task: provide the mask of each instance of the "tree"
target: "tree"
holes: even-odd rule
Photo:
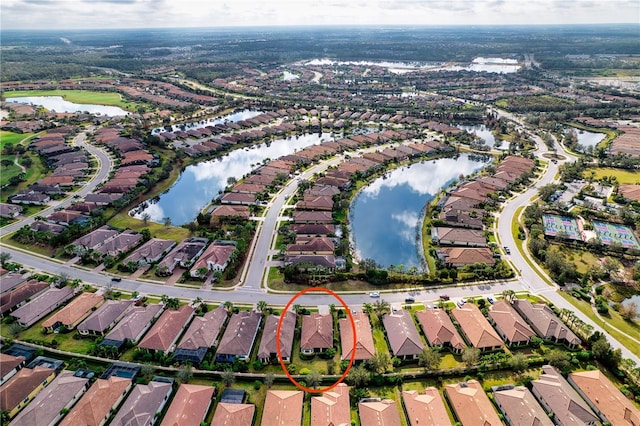
[[[424,368],[425,371],[436,369],[440,364],[441,359],[441,355],[438,349],[429,347],[424,347],[422,351],[418,354],[418,365]]]
[[[235,375],[233,371],[229,369],[227,369],[221,373],[221,379],[224,385],[227,387],[231,386],[235,381]]]
[[[297,314],[300,315],[302,311],[302,309],[301,305],[297,304],[294,304],[292,307],[293,311]]]
[[[512,303],[515,298],[516,295],[514,290],[508,289],[501,292],[502,296],[507,302]]]
[[[23,331],[23,328],[19,323],[15,322],[9,326],[9,331],[11,335],[13,338],[17,338],[19,334]]]
[[[386,313],[390,312],[390,307],[389,302],[383,299],[380,299],[373,303],[373,309],[377,316],[380,317]]]
[[[528,368],[529,362],[527,356],[521,353],[517,353],[510,359],[509,363],[511,367],[515,372],[520,373],[524,371]]]
[[[258,300],[256,307],[259,312],[263,312],[264,313],[267,309],[268,305],[266,301],[262,300],[260,300],[259,302]]]
[[[480,350],[477,348],[472,347],[468,347],[463,350],[462,355],[462,360],[468,368],[469,367],[470,367],[477,363],[479,359],[480,354]]]
[[[568,370],[571,366],[569,358],[567,354],[563,351],[557,349],[553,349],[546,354],[547,362],[551,365],[556,367],[562,371]]]
[[[11,254],[7,252],[2,251],[1,253],[0,251],[0,265],[4,268],[9,260],[11,259]]]
[[[177,380],[181,383],[188,383],[193,377],[193,370],[191,365],[190,364],[186,364],[181,366],[176,374],[176,376]]]
[[[151,218],[150,214],[145,212],[145,213],[142,214],[141,218],[144,224],[146,225]]]
[[[152,375],[153,375],[155,371],[155,367],[153,365],[149,364],[143,364],[141,367],[140,372],[141,376],[142,376],[147,379],[150,379]]]
[[[172,221],[170,217],[165,217],[161,220],[163,220],[163,224],[165,227],[166,228],[170,227],[172,223]]]
[[[223,305],[224,308],[230,313],[233,309],[233,303],[230,301],[225,301]]]
[[[370,372],[365,369],[363,365],[361,365],[351,369],[346,378],[346,381],[350,384],[355,387],[364,387],[369,383],[371,376]]]
[[[385,373],[391,366],[392,362],[390,354],[387,352],[376,352],[367,362],[371,370],[379,374]]]
[[[315,388],[321,383],[322,379],[322,377],[320,373],[315,370],[312,370],[307,376],[306,374],[305,380],[307,387],[316,389]]]
[[[267,387],[267,388],[271,388],[274,382],[274,377],[275,377],[273,373],[267,373],[264,378],[264,382]]]
[[[638,316],[638,306],[635,302],[631,301],[626,303],[621,304],[619,310],[620,315],[626,320],[631,321],[635,321]]]
[[[605,360],[609,355],[611,351],[611,347],[609,343],[603,335],[599,339],[592,343],[591,349],[594,357],[601,361]]]

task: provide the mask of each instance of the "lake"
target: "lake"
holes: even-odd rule
[[[514,73],[520,70],[521,66],[516,59],[508,59],[496,57],[475,57],[469,65],[445,65],[441,63],[415,62],[370,61],[338,61],[327,59],[315,59],[298,63],[304,65],[314,65],[318,66],[335,65],[344,65],[377,66],[387,68],[391,73],[402,74],[417,71],[468,71],[479,72],[502,73]]]
[[[21,103],[41,106],[50,111],[70,113],[83,112],[108,116],[125,116],[130,113],[118,107],[92,104],[78,104],[67,101],[62,96],[31,96],[29,97],[15,97],[7,98],[5,102]]]
[[[496,149],[507,150],[509,149],[509,143],[502,141],[496,141],[495,137],[491,130],[487,128],[484,124],[479,125],[461,125],[455,126],[472,134],[476,134],[480,138],[485,141],[485,144]]]
[[[199,121],[181,124],[175,124],[170,126],[171,130],[166,129],[165,127],[161,127],[152,129],[152,134],[157,135],[169,131],[184,131],[192,129],[197,129],[209,126],[213,126],[230,122],[235,122],[252,118],[264,113],[261,111],[245,109],[220,117],[201,120]]]
[[[449,185],[461,175],[469,175],[490,164],[482,161],[475,156],[461,155],[457,158],[444,158],[431,161],[425,161],[393,170],[364,187],[357,195],[351,204],[349,214],[351,242],[356,259],[372,259],[384,267],[402,265],[408,268],[415,266],[422,270],[424,263],[424,257],[419,239],[418,241],[424,206],[443,188]]]
[[[227,185],[228,179],[232,177],[238,180],[259,166],[266,159],[275,159],[292,153],[297,150],[326,141],[342,137],[327,133],[319,134],[315,133],[282,139],[274,140],[268,144],[264,143],[250,148],[239,149],[219,158],[188,166],[182,173],[174,185],[166,192],[161,195],[157,201],[149,200],[129,213],[135,217],[141,218],[144,213],[149,213],[151,221],[162,222],[164,217],[169,217],[173,225],[180,225],[193,221],[203,208],[219,195]]]
[[[602,133],[584,131],[582,130],[575,130],[578,138],[578,144],[585,148],[582,149],[595,149],[597,145],[605,139],[606,135]]]
[[[636,310],[640,316],[640,295],[634,295],[622,301],[622,304],[626,305],[627,304],[633,302],[636,304]]]

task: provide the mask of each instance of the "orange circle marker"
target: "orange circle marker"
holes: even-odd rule
[[[355,359],[356,351],[356,342],[357,344],[355,322],[348,306],[340,296],[331,290],[323,287],[310,287],[295,294],[293,298],[288,302],[281,315],[278,324],[276,334],[276,345],[278,360],[283,370],[289,379],[295,386],[303,391],[310,393],[320,393],[327,392],[334,388],[343,381],[351,369]],[[316,390],[305,387],[298,383],[288,371],[282,358],[280,336],[282,323],[286,313],[295,300],[300,296],[306,293],[315,291],[324,292],[329,294],[338,300],[345,309],[347,313],[353,332],[353,350],[347,367],[338,380],[332,385],[322,389]]]

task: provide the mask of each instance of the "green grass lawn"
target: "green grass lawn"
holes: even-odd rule
[[[117,214],[108,221],[108,224],[118,228],[124,229],[128,228],[139,232],[144,229],[148,229],[153,237],[173,240],[178,242],[190,236],[190,231],[185,228],[173,226],[165,227],[163,224],[149,221],[145,224],[144,221],[129,216],[126,211]]]
[[[3,98],[35,96],[60,96],[70,102],[82,104],[94,104],[116,106],[133,112],[137,107],[136,103],[126,101],[119,93],[113,92],[103,92],[83,90],[55,90],[39,91],[8,91],[3,93]]]
[[[45,318],[19,334],[17,338],[20,340],[41,344],[51,345],[53,340],[57,341],[58,345],[57,349],[82,354],[87,354],[89,349],[93,343],[93,338],[74,339],[74,337],[77,333],[75,330],[65,333],[56,334],[52,333],[47,334],[43,332],[42,323],[47,319]],[[9,338],[7,326],[3,324],[1,327],[3,336]]]
[[[608,323],[625,333],[631,336],[640,336],[640,325],[636,323],[627,321],[621,318],[619,314],[612,309],[610,309],[608,317],[597,314],[593,311],[590,304],[583,300],[579,300],[564,292],[560,291],[559,294],[592,320],[597,324],[603,327],[605,331],[625,346],[629,350],[636,355],[640,357],[640,346],[635,342],[611,327],[607,327]]]
[[[5,144],[15,144],[32,137],[36,134],[32,133],[19,133],[8,131],[0,130],[0,149],[4,149]]]
[[[384,333],[382,329],[377,327],[372,329],[373,339],[374,339],[375,349],[377,353],[382,353],[389,352]]]
[[[628,170],[611,168],[589,168],[585,173],[587,176],[589,172],[594,171],[595,173],[595,179],[598,180],[605,176],[615,176],[617,180],[620,184],[640,184],[640,172],[636,172]]]

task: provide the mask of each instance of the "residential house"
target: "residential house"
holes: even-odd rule
[[[195,313],[195,309],[192,306],[184,305],[176,310],[166,310],[154,324],[138,345],[138,348],[145,349],[151,351],[156,351],[164,353],[165,355],[174,350],[175,344]]]
[[[350,360],[354,349],[356,353],[353,361],[365,361],[373,357],[376,351],[372,333],[371,325],[368,316],[362,312],[352,313],[355,326],[355,330],[353,328],[349,318],[340,318],[339,323],[342,353],[341,360]],[[355,332],[356,342],[355,348],[353,345],[354,333]]]
[[[553,413],[553,420],[556,425],[561,426],[595,426],[599,423],[599,419],[586,403],[569,383],[556,368],[550,365],[544,365],[542,368],[542,373],[539,378],[531,382],[532,392],[537,399],[547,412]]]
[[[80,399],[87,389],[89,385],[89,379],[75,376],[73,371],[64,370],[43,390],[38,394],[28,406],[13,419],[9,426],[21,426],[52,425],[57,424],[63,416],[63,412],[70,409]]]
[[[334,203],[332,196],[324,196],[320,195],[318,196],[304,196],[303,200],[296,202],[296,208],[302,210],[319,210],[332,211]]]
[[[214,425],[245,426],[249,426],[253,425],[255,410],[255,405],[253,404],[225,403],[221,402],[217,405],[211,424]]]
[[[445,386],[445,393],[454,414],[458,421],[465,426],[500,426],[503,424],[495,410],[491,402],[478,381],[474,380],[465,381],[457,384],[450,384]]]
[[[425,425],[434,426],[453,426],[450,420],[442,398],[437,388],[433,387],[425,388],[425,393],[421,394],[414,390],[410,391],[403,391],[402,396],[407,415],[411,426],[421,426]]]
[[[135,302],[132,300],[107,300],[104,304],[97,309],[76,327],[80,335],[103,335],[112,327],[133,307]]]
[[[22,306],[31,299],[36,297],[51,287],[47,282],[32,280],[27,282],[8,292],[4,293],[0,296],[0,316],[4,317],[5,315]]]
[[[401,424],[399,411],[395,401],[388,399],[383,399],[383,400],[360,402],[358,404],[358,409],[361,425],[394,426],[400,426]]]
[[[413,321],[409,312],[403,309],[383,316],[383,323],[393,356],[404,360],[413,359],[417,359],[419,354],[425,346],[421,339],[418,331]]]
[[[330,271],[336,269],[337,265],[337,259],[333,254],[329,255],[295,255],[285,254],[284,263],[286,265],[303,265],[309,269],[330,270]],[[307,267],[311,264],[311,268]]]
[[[77,298],[45,320],[42,325],[46,332],[52,332],[59,327],[63,326],[70,330],[74,329],[79,323],[91,314],[92,310],[100,306],[104,301],[104,296],[95,293],[85,292],[80,294]]]
[[[489,248],[484,247],[480,248],[454,247],[449,247],[438,250],[438,257],[448,266],[458,268],[462,268],[468,265],[472,265],[477,263],[481,263],[492,266],[496,263],[492,252]]]
[[[105,337],[103,343],[119,346],[128,341],[134,344],[138,342],[154,321],[161,313],[164,307],[160,304],[152,304],[145,306],[135,306],[128,311],[125,315]]]
[[[603,422],[613,425],[620,426],[624,425],[635,426],[640,425],[640,411],[606,376],[602,371],[598,370],[587,371],[570,373],[567,380],[575,387],[578,392],[587,402],[596,414],[600,417]]]
[[[416,312],[416,317],[430,345],[435,347],[448,348],[455,353],[461,353],[466,346],[446,311],[442,309],[430,309]]]
[[[230,262],[235,251],[237,243],[234,241],[228,241],[216,240],[209,246],[193,265],[190,271],[190,275],[193,277],[202,277],[211,271],[224,271]],[[206,269],[206,273],[202,274],[200,269]]]
[[[169,252],[176,244],[174,240],[165,240],[156,238],[152,238],[141,246],[133,251],[128,257],[124,259],[123,264],[128,264],[132,262],[137,263],[139,267],[157,262]]]
[[[553,426],[553,422],[549,418],[547,414],[537,402],[531,392],[525,386],[517,386],[509,385],[507,386],[498,386],[493,389],[494,400],[497,406],[504,416],[506,422],[511,425],[526,426]]]
[[[216,352],[216,360],[221,361],[233,362],[233,359],[248,360],[251,354],[251,351],[255,341],[262,317],[261,313],[254,311],[241,311],[232,315],[229,321]]]
[[[131,230],[127,230],[106,241],[96,249],[96,251],[106,256],[116,257],[131,250],[143,240],[143,235]]]
[[[535,333],[507,300],[502,299],[495,302],[491,307],[489,313],[489,317],[495,326],[497,332],[507,344],[516,346],[528,344],[530,340],[535,334]]]
[[[326,426],[351,425],[350,410],[350,405],[349,388],[345,383],[341,383],[329,391],[324,393],[320,396],[315,396],[311,397],[311,426]]]
[[[258,358],[264,363],[269,363],[275,359],[278,359],[276,335],[281,316],[275,315],[269,315],[266,319],[258,352]],[[280,343],[281,357],[284,362],[290,362],[292,353],[294,335],[296,327],[297,315],[292,311],[287,311],[282,321],[280,329]]]
[[[48,384],[56,377],[56,370],[44,367],[37,366],[34,368],[23,368],[0,387],[0,411],[6,411],[8,418],[12,418],[24,407]]]
[[[333,240],[327,237],[313,237],[308,241],[301,243],[289,244],[286,248],[286,253],[289,255],[330,255],[334,254],[335,246]]]
[[[5,273],[8,271],[4,270],[3,274],[5,274],[0,281],[0,293],[4,294],[9,291],[13,290],[26,281],[26,279],[22,274],[16,273]]]
[[[531,326],[534,331],[542,338],[548,340],[558,343],[563,343],[570,348],[575,348],[579,346],[581,341],[555,314],[550,307],[545,304],[533,304],[525,299],[517,299],[513,301],[513,306]]]
[[[235,218],[248,219],[250,216],[249,207],[240,205],[220,205],[215,208],[211,213],[212,217],[224,218],[237,217]]]
[[[487,244],[486,238],[483,231],[475,229],[446,227],[432,227],[431,232],[432,241],[441,245],[463,246],[472,247],[485,247]]]
[[[19,193],[11,197],[9,201],[16,204],[43,205],[48,204],[51,200],[49,195],[41,193],[34,192],[32,193]]]
[[[203,252],[208,242],[208,238],[188,238],[181,242],[158,263],[156,274],[163,276],[172,274],[176,266],[180,265],[181,267],[186,268],[190,267],[193,263]]]
[[[110,425],[115,426],[132,426],[136,425],[153,426],[156,422],[160,413],[162,412],[173,391],[173,387],[171,382],[157,381],[153,380],[146,384],[137,384],[125,400]]]
[[[451,313],[460,326],[461,331],[470,345],[483,351],[500,349],[503,345],[503,341],[483,315],[478,306],[472,303],[466,303],[460,307],[451,311]]]
[[[76,247],[76,250],[95,250],[107,241],[113,238],[118,235],[119,231],[106,225],[105,225],[75,240],[72,245]]]
[[[302,325],[300,347],[302,353],[307,355],[317,353],[321,353],[334,346],[333,341],[333,318],[331,314],[320,314],[315,312],[302,317]]]
[[[210,408],[215,391],[215,387],[189,384],[181,384],[168,409],[161,423],[161,426],[192,425],[199,425],[205,418]]]
[[[24,366],[25,360],[25,356],[15,356],[8,354],[0,353],[0,386],[16,374],[18,370]]]
[[[332,224],[333,222],[332,213],[325,211],[295,211],[293,215],[293,219],[294,223],[307,224]]]
[[[112,412],[121,402],[131,387],[132,383],[130,379],[112,376],[107,379],[97,379],[64,418],[59,426],[75,426],[79,425],[96,426],[100,426],[105,425]]]
[[[210,348],[216,346],[222,328],[227,318],[227,312],[221,305],[219,307],[200,316],[195,316],[191,324],[180,341],[173,356],[173,360],[182,362],[188,361],[198,365],[203,361],[206,354]]]
[[[22,211],[22,207],[16,205],[3,203],[0,203],[0,217],[4,218],[13,219],[19,216]]]
[[[15,318],[20,325],[27,328],[34,324],[48,314],[56,309],[65,302],[73,297],[74,290],[69,286],[60,288],[51,288],[40,295],[23,306],[12,312],[11,316]]]
[[[264,405],[261,426],[289,426],[300,425],[302,420],[302,415],[304,392],[300,391],[274,390],[268,390]]]

